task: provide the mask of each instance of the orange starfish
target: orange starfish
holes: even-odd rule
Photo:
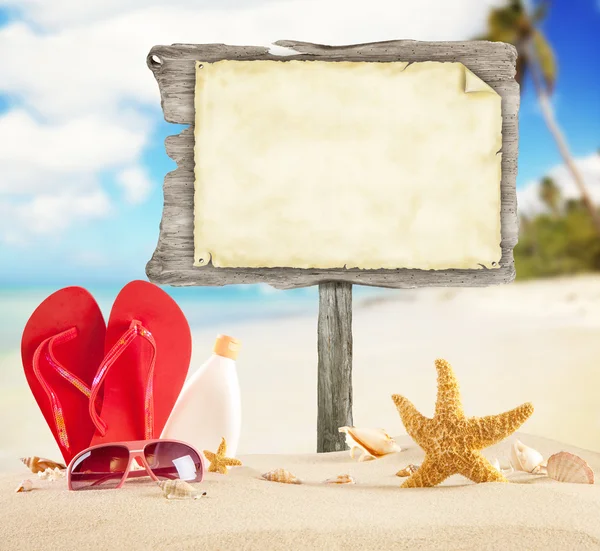
[[[233,466],[241,466],[242,462],[238,459],[226,457],[226,451],[227,447],[225,438],[223,438],[216,453],[211,452],[207,450],[203,452],[206,458],[211,463],[207,472],[217,472],[223,474],[228,474],[228,467]]]
[[[401,487],[424,487],[435,486],[453,474],[460,474],[475,482],[506,482],[508,481],[479,451],[502,440],[518,429],[533,413],[533,404],[527,403],[505,413],[483,417],[466,417],[462,407],[458,383],[450,365],[446,360],[439,359],[434,362],[438,373],[438,393],[434,417],[430,419],[422,415],[408,399],[398,395],[392,396],[407,432],[425,452],[425,459],[419,469],[403,483]]]

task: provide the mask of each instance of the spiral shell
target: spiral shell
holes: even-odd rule
[[[48,459],[42,458],[35,456],[30,457],[20,458],[20,461],[24,463],[31,471],[32,473],[36,473],[45,471],[49,469],[53,470],[57,468],[60,470],[64,470],[67,468],[64,464],[53,461]]]
[[[288,471],[284,469],[276,469],[263,474],[262,478],[266,480],[276,482],[288,484],[301,484],[301,481],[294,475]]]
[[[27,479],[22,481],[21,482],[15,491],[17,493],[24,492],[28,492],[32,490],[33,488],[33,484],[31,480]]]
[[[420,465],[409,464],[404,468],[400,470],[396,473],[396,476],[401,477],[408,477],[415,473],[418,469]]]
[[[330,478],[324,481],[325,484],[335,484],[339,485],[350,484],[355,484],[355,481],[353,477],[348,474],[344,474],[340,475],[336,476],[338,477]]]
[[[536,450],[525,445],[517,439],[511,447],[511,455],[510,462],[513,469],[520,471],[536,474],[541,474],[545,472],[546,465],[542,454]]]
[[[187,482],[180,479],[175,479],[173,480],[169,480],[158,482],[158,485],[167,499],[198,499],[206,495],[206,492],[200,492]]]
[[[338,428],[338,432],[346,434],[346,443],[350,448],[350,454],[353,459],[356,448],[362,452],[359,461],[363,461],[367,459],[378,458],[388,454],[401,451],[401,447],[387,433],[384,429],[362,428],[346,426]]]
[[[568,452],[563,451],[553,455],[548,459],[547,470],[548,476],[553,479],[562,482],[590,484],[594,484],[594,472],[584,459],[578,456]]]

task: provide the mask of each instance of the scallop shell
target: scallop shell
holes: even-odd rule
[[[297,477],[288,471],[284,469],[276,469],[263,474],[262,478],[266,480],[276,482],[290,484],[300,484],[301,482]]]
[[[58,468],[59,470],[63,470],[67,469],[65,465],[48,459],[42,458],[35,456],[30,457],[20,458],[21,462],[22,462],[30,469],[32,473],[36,473],[47,470],[48,468],[53,469]]]
[[[378,458],[388,454],[401,451],[400,446],[387,433],[384,429],[362,428],[345,426],[339,427],[338,432],[346,434],[346,442],[350,449],[350,454],[353,459],[356,448],[362,451],[358,461],[374,458]]]
[[[24,492],[28,492],[32,490],[33,488],[33,484],[31,480],[27,479],[22,481],[16,490],[16,493]]]
[[[169,480],[158,482],[158,485],[167,499],[198,499],[206,495],[206,492],[200,492],[187,482],[180,479],[175,479],[173,480]]]
[[[546,469],[543,456],[536,450],[525,445],[517,439],[511,447],[511,454],[510,463],[515,470],[536,474],[544,474]]]
[[[336,476],[338,477],[330,478],[324,481],[325,484],[335,484],[339,485],[348,484],[355,484],[355,481],[353,477],[348,474],[344,474],[340,475]]]
[[[584,459],[578,456],[568,452],[563,451],[553,455],[548,459],[547,470],[548,476],[555,480],[564,482],[590,484],[594,484],[594,472]]]
[[[400,470],[396,473],[396,476],[401,477],[406,477],[410,476],[415,473],[418,469],[420,465],[409,464],[404,468]]]

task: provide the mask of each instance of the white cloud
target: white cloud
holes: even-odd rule
[[[17,106],[0,118],[0,135],[9,136],[0,152],[0,201],[10,213],[0,223],[3,239],[14,241],[24,234],[65,230],[79,219],[75,206],[95,220],[107,215],[110,209],[109,198],[97,182],[100,171],[115,171],[126,201],[140,203],[149,195],[149,182],[140,165],[141,154],[157,121],[162,118],[158,88],[144,61],[149,50],[155,44],[213,42],[266,45],[278,39],[294,39],[327,44],[345,44],[404,38],[427,40],[457,40],[470,38],[484,30],[490,6],[500,4],[504,0],[411,0],[374,0],[370,2],[343,0],[288,0],[284,1],[238,0],[85,0],[0,0],[0,5],[17,10],[23,18],[0,28],[0,51],[11,53],[0,57],[0,94],[8,94]]]
[[[594,203],[600,205],[600,155],[596,154],[590,155],[576,160],[575,163],[581,172],[585,185],[589,192]],[[518,208],[520,213],[530,215],[539,213],[547,210],[539,196],[540,186],[540,181],[532,181],[525,185],[522,189],[518,190]],[[570,173],[564,165],[557,165],[546,174],[553,179],[561,191],[562,196],[565,200],[572,199],[579,199],[581,195]]]
[[[132,204],[138,204],[144,202],[151,192],[152,185],[145,171],[140,166],[135,166],[126,168],[119,173],[116,178],[117,183],[123,190],[126,201]]]

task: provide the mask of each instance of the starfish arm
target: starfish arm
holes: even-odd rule
[[[402,488],[433,487],[440,483],[454,473],[449,467],[426,456],[424,461],[417,471],[408,478],[401,486]]]
[[[475,442],[474,449],[482,449],[501,441],[517,430],[532,414],[534,410],[532,403],[525,403],[520,406],[502,414],[488,416],[479,418],[469,418],[467,428],[468,432]]]
[[[407,432],[419,446],[423,447],[423,446],[427,441],[427,427],[430,420],[427,417],[423,416],[409,400],[399,395],[393,395],[392,398],[396,406],[402,422],[405,427]]]
[[[216,457],[214,453],[207,450],[204,450],[203,452],[206,458],[209,462],[213,462],[215,458]]]
[[[221,442],[217,451],[217,455],[222,456],[224,456],[226,452],[227,445],[226,443],[226,439],[223,437]]]
[[[492,466],[490,462],[482,455],[476,451],[469,451],[463,457],[461,462],[458,467],[458,473],[476,483],[493,482],[509,482],[502,473]]]
[[[437,399],[435,409],[435,415],[450,413],[462,415],[463,412],[458,382],[455,376],[451,366],[446,360],[436,358],[435,363],[438,375],[437,379],[438,389]]]
[[[243,463],[239,460],[234,458],[224,458],[222,461],[223,464],[227,466],[241,466],[242,464]]]

